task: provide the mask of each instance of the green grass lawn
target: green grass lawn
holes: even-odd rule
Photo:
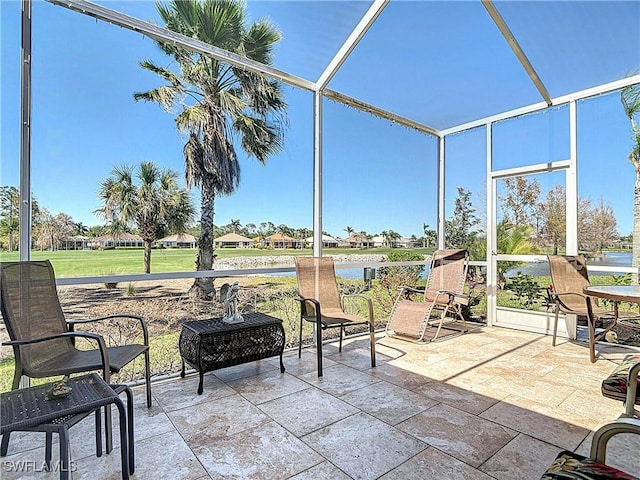
[[[75,277],[101,275],[137,274],[143,273],[143,249],[124,248],[109,250],[47,251],[31,251],[31,260],[38,260],[49,259],[53,265],[57,277]],[[196,249],[153,249],[151,257],[151,273],[191,271],[195,270]],[[312,255],[312,249],[280,249],[226,248],[215,251],[219,259],[234,257],[259,256],[301,255]],[[377,248],[365,249],[346,248],[342,249],[325,249],[323,253],[327,255],[350,254],[387,254],[393,250],[388,248]],[[1,261],[13,261],[18,260],[19,256],[18,252],[1,252],[0,257]],[[417,248],[412,251],[427,255],[431,254],[433,249]]]

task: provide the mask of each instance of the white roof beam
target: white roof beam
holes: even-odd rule
[[[612,92],[628,86],[640,83],[640,74],[618,80],[597,86],[551,99],[551,106],[556,105],[562,105],[571,102]],[[540,102],[531,105],[476,120],[440,131],[440,135],[447,135],[475,128],[486,124],[508,119],[546,109],[550,106],[544,102]]]
[[[506,40],[532,81],[549,107],[551,104],[551,98],[549,93],[535,70],[529,60],[501,15],[497,10],[492,0],[482,0],[483,5]]]
[[[317,90],[322,91],[327,85],[354,49],[388,4],[390,0],[375,0],[358,24],[354,28],[349,36],[337,53],[329,63],[327,67],[317,80],[316,85]]]
[[[329,89],[325,89],[322,93],[326,97],[337,102],[371,114],[409,128],[438,137],[442,136],[440,131],[434,128],[422,124],[415,121],[375,106],[371,105],[359,100]]]
[[[312,91],[316,88],[313,82],[250,59],[186,36],[124,14],[108,8],[83,0],[46,0],[51,3],[139,33],[161,42],[171,43],[198,53],[210,56],[216,59],[253,72],[258,73],[297,87]]]

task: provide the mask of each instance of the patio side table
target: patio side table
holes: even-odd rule
[[[47,434],[47,456],[45,464],[49,467],[51,447],[51,433],[56,432],[60,438],[60,479],[65,480],[70,479],[70,455],[68,429],[80,419],[105,406],[115,404],[119,411],[120,427],[122,479],[127,480],[134,471],[133,438],[133,408],[131,391],[125,385],[110,386],[98,375],[94,373],[71,378],[66,383],[72,389],[69,395],[49,400],[46,399],[47,391],[51,389],[53,383],[7,392],[0,394],[0,434],[4,435],[16,431],[41,431]],[[127,392],[127,405],[128,415],[118,393],[123,391]],[[97,429],[96,436],[102,434]]]
[[[191,321],[183,323],[179,343],[179,348],[182,359],[181,377],[185,377],[185,363],[199,372],[198,395],[203,393],[203,377],[205,373],[218,369],[279,355],[280,359],[280,370],[283,374],[285,370],[282,357],[284,349],[285,337],[282,320],[262,313],[253,312],[244,314],[244,322],[236,324],[227,324],[219,318]]]

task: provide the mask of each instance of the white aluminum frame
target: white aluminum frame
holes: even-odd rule
[[[486,156],[488,202],[487,207],[487,273],[488,319],[490,325],[496,309],[496,261],[495,214],[497,206],[495,184],[498,178],[519,174],[527,174],[563,168],[567,173],[566,178],[567,206],[567,253],[577,252],[577,154],[576,101],[614,91],[640,82],[640,74],[552,99],[511,31],[491,0],[481,0],[484,6],[534,84],[544,101],[479,119],[446,129],[440,130],[385,110],[326,88],[332,78],[387,5],[390,0],[375,0],[316,82],[308,80],[176,33],[158,26],[84,0],[46,0],[51,3],[142,34],[154,39],[173,43],[245,69],[265,75],[293,86],[313,92],[314,138],[313,199],[314,255],[322,255],[322,139],[323,99],[328,98],[438,138],[438,246],[444,246],[444,215],[445,143],[448,135],[483,126],[486,130],[487,149]],[[496,122],[543,110],[552,106],[570,104],[570,160],[492,172],[492,125]],[[20,173],[20,258],[28,261],[31,241],[30,172],[31,80],[31,0],[22,0],[22,53]],[[145,279],[218,276],[214,271],[204,272],[180,272],[140,276]],[[86,283],[104,282],[107,277],[89,277],[77,280]],[[118,279],[136,279],[138,275],[108,277]],[[76,284],[75,279],[66,279],[63,284]],[[262,271],[277,272],[281,269],[256,269]]]

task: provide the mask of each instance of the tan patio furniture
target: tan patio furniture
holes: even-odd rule
[[[329,328],[340,328],[339,352],[341,352],[345,327],[367,324],[369,328],[371,359],[371,366],[376,367],[373,306],[370,298],[360,294],[340,295],[338,291],[333,257],[296,257],[295,262],[300,305],[299,356],[301,357],[303,320],[315,323],[317,354],[318,376],[323,376],[322,363],[322,330]],[[344,299],[357,297],[367,301],[368,317],[345,313],[344,308]]]
[[[617,400],[622,401],[624,406],[624,411],[623,416],[631,417],[635,416],[640,418],[640,412],[635,409],[635,405],[640,405],[640,354],[628,354],[623,360],[612,372],[609,376],[602,381],[601,389],[603,396]]]
[[[637,472],[625,472],[606,464],[607,450],[608,443],[612,437],[621,434],[625,434],[621,439],[629,438],[629,434],[640,435],[640,420],[635,418],[620,418],[598,428],[593,435],[591,446],[590,456],[588,457],[566,450],[560,452],[552,464],[541,478],[541,480],[596,480],[613,479],[638,480]]]
[[[596,362],[595,344],[603,338],[616,324],[621,319],[638,318],[638,313],[618,311],[618,303],[614,301],[614,310],[608,311],[600,308],[598,298],[583,294],[583,289],[590,285],[587,269],[587,262],[584,256],[548,255],[552,282],[551,298],[555,301],[555,315],[552,345],[556,345],[557,330],[559,313],[570,314],[585,318],[587,322],[588,340],[591,363]],[[597,323],[602,323],[603,328],[596,332]]]
[[[468,263],[467,251],[463,249],[442,249],[434,252],[425,290],[417,289],[405,286],[401,287],[391,312],[386,328],[386,334],[411,339],[415,341],[434,341],[440,336],[444,323],[448,335],[467,331],[467,326],[461,308],[468,303],[468,297],[464,292]],[[415,301],[412,297],[417,294],[422,294],[422,300]],[[461,321],[457,323],[455,316]],[[447,315],[454,314],[453,318]]]
[[[62,310],[57,292],[54,272],[50,261],[0,262],[0,309],[11,341],[2,344],[12,346],[14,351],[15,367],[12,390],[19,388],[21,377],[44,378],[94,371],[102,371],[105,382],[110,383],[110,373],[116,373],[139,356],[144,355],[147,404],[151,408],[149,354],[149,342],[146,324],[142,317],[131,315],[112,315],[96,319],[67,321]],[[108,347],[102,336],[91,332],[75,331],[75,326],[98,321],[118,318],[136,322],[142,331],[143,343]],[[99,348],[84,350],[76,348],[75,338],[87,338]],[[111,452],[111,414],[105,411],[105,426],[107,433],[107,453]],[[8,432],[2,439],[1,450],[6,453],[9,437]]]

